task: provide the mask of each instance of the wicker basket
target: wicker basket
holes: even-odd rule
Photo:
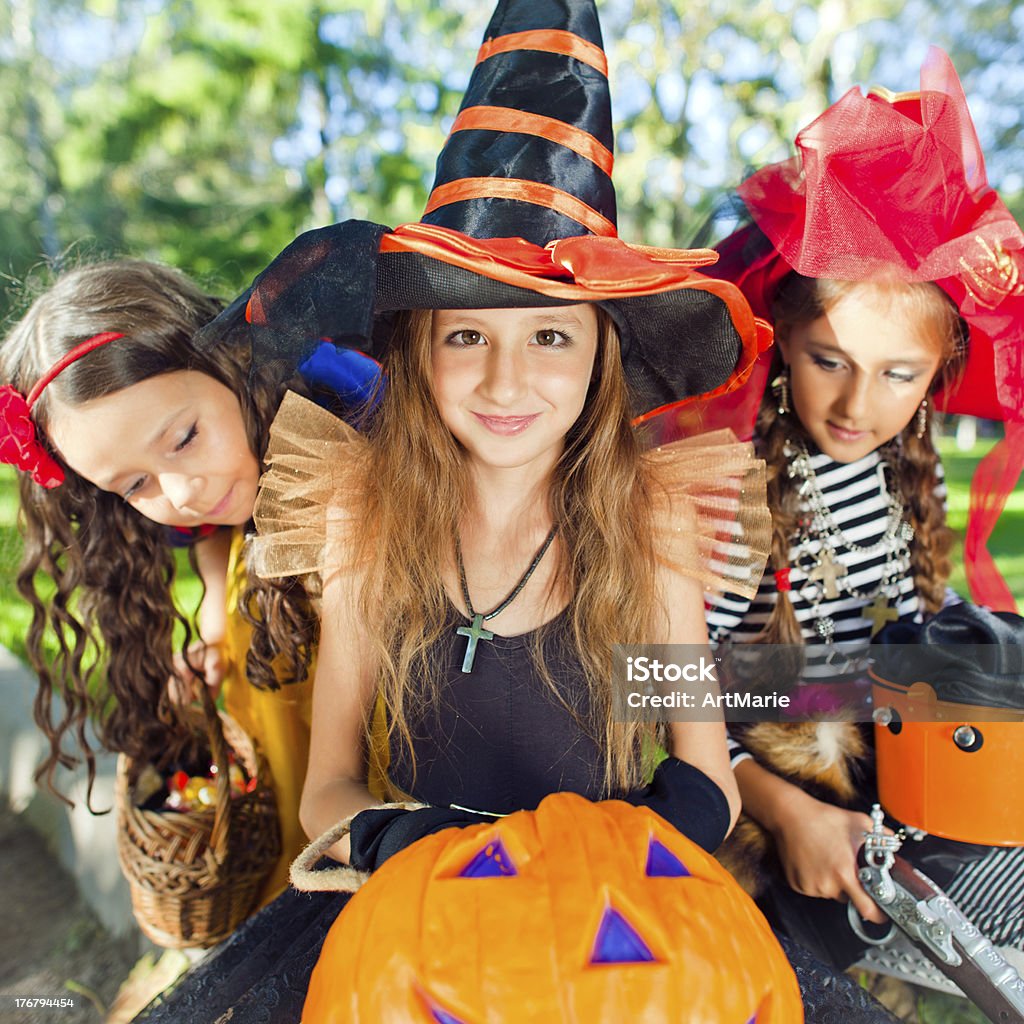
[[[231,717],[217,712],[205,687],[201,687],[204,707],[197,715],[197,727],[205,727],[217,772],[215,806],[187,812],[145,810],[134,802],[134,783],[140,767],[123,755],[118,759],[116,789],[118,859],[129,884],[134,915],[143,933],[157,945],[173,948],[212,946],[226,938],[254,908],[265,880],[281,854],[281,841],[274,793],[265,783],[265,767],[248,736]],[[254,792],[231,796],[227,751],[229,746],[249,777],[260,780]]]

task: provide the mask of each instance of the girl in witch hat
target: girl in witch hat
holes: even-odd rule
[[[190,732],[178,716],[198,680],[224,692],[227,709],[259,746],[273,774],[284,852],[263,893],[269,899],[286,885],[288,864],[303,843],[297,812],[308,742],[311,686],[305,679],[316,623],[304,595],[253,580],[251,591],[241,552],[244,528],[251,519],[266,435],[286,385],[264,373],[250,375],[246,337],[222,335],[219,345],[202,350],[195,343],[196,332],[222,311],[225,305],[169,266],[125,258],[82,265],[58,276],[9,331],[0,350],[0,460],[18,467],[25,546],[17,583],[35,616],[25,644],[40,681],[35,716],[51,747],[36,777],[55,787],[54,771],[85,761],[90,805],[96,760],[85,726],[91,724],[101,746],[144,764],[164,755],[164,767],[189,760]],[[353,352],[335,360],[319,348],[302,369],[310,388],[357,402],[377,377],[377,365]],[[175,547],[185,546],[205,585],[196,634],[174,600]]]
[[[983,462],[975,479],[965,555],[972,592],[978,601],[1002,608],[1013,602],[983,546],[1024,460],[1020,442],[1024,399],[1024,234],[985,179],[983,159],[957,75],[945,53],[933,49],[923,69],[919,94],[850,91],[797,136],[798,156],[755,173],[738,191],[753,221],[719,246],[723,258],[713,271],[739,284],[755,311],[774,319],[776,352],[762,357],[743,395],[730,396],[730,410],[758,409],[755,439],[767,462],[773,537],[769,566],[755,599],[724,597],[707,616],[712,638],[808,647],[802,690],[802,708],[831,715],[841,648],[866,644],[887,622],[936,613],[946,600],[952,535],[945,522],[945,491],[931,423],[935,408],[1006,420],[1006,440]],[[736,740],[733,759],[746,813],[773,837],[786,885],[771,885],[765,897],[795,935],[840,963],[855,958],[862,945],[845,926],[845,909],[811,897],[848,898],[866,918],[881,916],[857,880],[855,854],[870,823],[862,808],[875,798],[866,759],[870,745],[851,722],[759,724]],[[951,883],[969,917],[985,908],[994,940],[1015,946],[1024,942],[1024,912],[1004,896],[1024,885],[1024,850],[999,851],[991,864],[967,849],[930,869],[940,884]],[[765,833],[744,823],[732,843],[746,835],[760,851]],[[909,844],[903,854],[920,857],[925,847]]]
[[[467,93],[440,160],[423,221],[396,230],[354,221],[301,235],[255,282],[247,311],[257,363],[300,360],[308,331],[340,338],[381,360],[388,384],[367,435],[360,435],[298,398],[286,400],[272,430],[270,464],[257,501],[256,571],[272,576],[316,574],[323,601],[310,759],[302,810],[311,836],[354,814],[350,836],[333,848],[334,856],[369,871],[422,836],[535,806],[550,792],[569,789],[595,800],[617,797],[648,806],[709,850],[722,840],[737,809],[721,721],[673,722],[665,729],[615,713],[610,683],[612,645],[631,642],[706,643],[702,597],[706,587],[753,593],[761,573],[768,514],[751,448],[720,436],[644,453],[636,425],[657,410],[731,387],[749,368],[767,338],[733,285],[696,275],[709,254],[630,246],[616,236],[606,64],[591,0],[543,4],[501,0],[491,21]],[[282,1020],[341,900],[320,896],[327,922],[315,920],[308,898],[285,897],[258,917],[149,1022],[184,1018],[202,1005],[201,1021],[229,1011],[239,1021],[269,1005]],[[643,759],[661,740],[670,754],[655,768]],[[375,806],[402,796],[426,805],[417,809]],[[253,987],[250,963],[273,964]],[[854,1007],[864,998],[839,986]],[[227,316],[209,332],[233,328]]]
[[[258,362],[268,357],[299,358],[311,323],[382,360],[388,385],[366,438],[331,422],[299,399],[285,403],[276,423],[257,514],[256,570],[271,575],[317,571],[323,575],[323,635],[303,817],[310,835],[377,801],[367,788],[365,723],[374,722],[370,754],[379,796],[406,795],[433,806],[420,812],[370,812],[355,821],[353,863],[370,868],[420,835],[461,821],[533,807],[551,790],[570,789],[593,798],[640,793],[646,780],[639,752],[655,730],[639,722],[615,722],[608,679],[614,642],[704,643],[702,589],[734,585],[751,592],[760,574],[760,530],[767,522],[749,446],[709,442],[643,454],[635,425],[653,411],[729,386],[757,354],[764,335],[735,287],[693,273],[709,254],[629,246],[616,236],[607,78],[596,13],[590,2],[550,5],[499,3],[438,168],[424,219],[396,230],[352,222],[302,235],[256,280],[248,306]],[[653,787],[675,824],[713,849],[728,830],[734,806],[721,723],[679,723],[668,729],[669,758],[655,772]],[[747,541],[718,570],[712,565],[716,532],[730,529]]]

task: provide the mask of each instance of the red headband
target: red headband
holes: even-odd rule
[[[123,334],[112,332],[103,332],[92,337],[74,347],[52,366],[34,385],[26,398],[11,385],[0,386],[0,461],[30,473],[35,482],[46,488],[54,488],[63,482],[65,474],[38,439],[35,425],[31,418],[31,411],[43,391],[61,372],[78,359],[104,344],[122,338]]]

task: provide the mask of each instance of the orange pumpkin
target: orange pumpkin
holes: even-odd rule
[[[527,1021],[621,1024],[626,1021],[720,1024],[800,1024],[804,1015],[796,977],[757,907],[715,860],[649,810],[616,801],[593,803],[571,793],[549,795],[534,812],[519,812],[491,824],[448,830],[425,838],[389,860],[351,900],[331,929],[312,977],[302,1024],[520,1024]]]

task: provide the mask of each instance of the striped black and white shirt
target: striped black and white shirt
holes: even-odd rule
[[[863,614],[870,602],[862,596],[877,590],[885,572],[887,553],[884,549],[870,554],[861,549],[877,544],[883,538],[888,522],[889,496],[885,478],[885,462],[877,449],[853,463],[841,463],[818,451],[810,456],[819,489],[843,537],[858,547],[839,546],[834,554],[837,562],[846,568],[838,598],[813,600],[821,591],[807,579],[806,569],[797,564],[799,553],[795,547],[790,549],[790,600],[807,646],[825,652],[824,642],[816,628],[818,619],[827,616],[834,622],[834,644],[838,650],[848,652],[866,646],[871,639],[873,622]],[[769,565],[752,600],[732,594],[711,596],[706,615],[711,642],[718,645],[728,639],[737,644],[751,641],[766,625],[778,597],[774,567]],[[900,619],[917,617],[921,609],[910,568],[898,580],[888,602]],[[839,678],[836,669],[809,651],[804,677],[821,683]],[[748,755],[734,739],[730,738],[730,749],[734,765]],[[937,465],[936,493],[946,498],[941,465]],[[815,539],[804,553],[813,556],[820,551],[822,541]]]
[[[810,457],[819,488],[842,535],[854,544],[867,548],[881,540],[886,530],[889,497],[884,478],[884,461],[877,450],[852,463],[840,463],[819,452]],[[823,643],[815,628],[816,618],[827,615],[835,622],[835,643],[870,640],[872,622],[861,614],[866,606],[865,599],[844,589],[849,587],[861,593],[870,592],[881,582],[886,560],[885,550],[870,556],[845,546],[837,549],[836,560],[846,568],[843,591],[836,599],[823,599],[816,605],[801,594],[808,581],[805,570],[796,564],[798,553],[795,548],[790,550],[790,600],[807,644]],[[778,594],[772,569],[781,567],[769,567],[752,601],[732,594],[713,598],[706,617],[712,642],[720,642],[729,636],[737,643],[749,641],[764,628],[773,610]],[[901,618],[917,615],[919,605],[910,571],[900,579],[893,606]],[[946,497],[940,468],[937,480],[937,493]],[[807,553],[814,556],[820,549],[821,541],[814,541]]]

